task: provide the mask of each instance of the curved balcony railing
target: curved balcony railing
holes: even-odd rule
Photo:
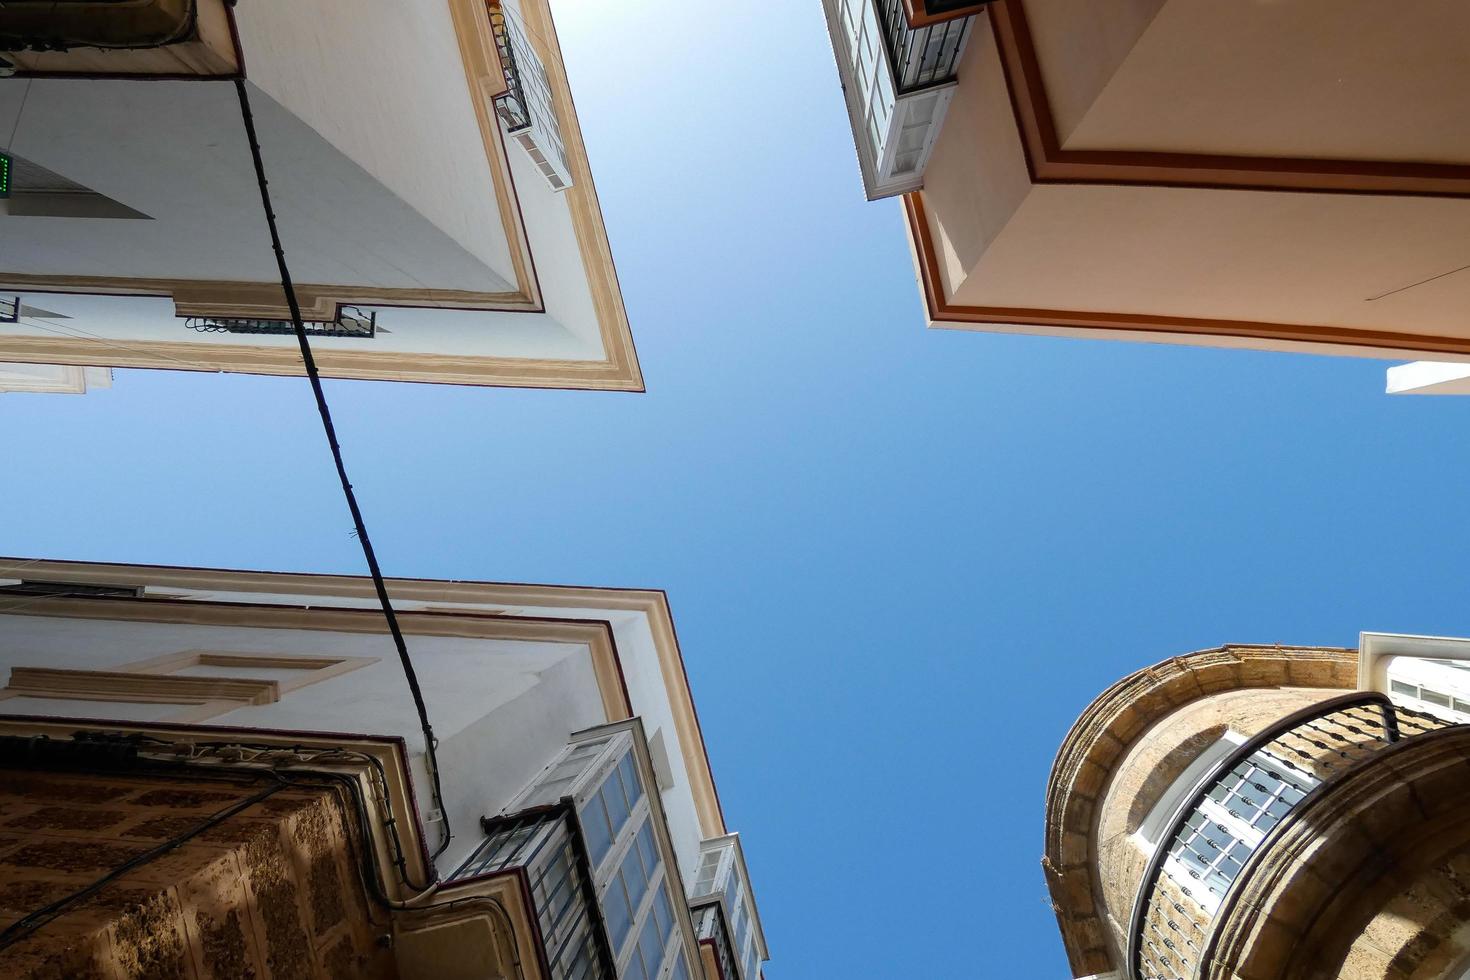
[[[1222,760],[1174,813],[1143,876],[1129,931],[1129,976],[1135,980],[1192,980],[1217,913],[1254,854],[1266,848],[1272,832],[1288,814],[1337,776],[1399,740],[1453,725],[1447,720],[1396,706],[1384,694],[1355,692],[1299,710],[1251,738]]]

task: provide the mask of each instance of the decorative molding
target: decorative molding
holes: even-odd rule
[[[197,704],[221,700],[257,705],[272,703],[280,699],[280,685],[272,680],[249,678],[206,677],[140,674],[126,671],[44,668],[18,666],[12,668],[10,680],[0,696],[9,698],[25,696],[31,697],[155,703]]]
[[[376,662],[376,657],[319,657],[284,655],[261,655],[190,650],[126,664],[112,670],[13,667],[8,685],[0,691],[0,702],[20,697],[156,704],[187,704],[195,707],[164,719],[173,722],[197,722],[247,706],[275,703],[287,693]],[[183,675],[177,672],[193,666],[232,667],[250,669],[281,669],[301,672],[295,677],[266,679],[245,677]]]
[[[1470,165],[1231,156],[1133,151],[1068,151],[1061,148],[1022,0],[995,0],[985,10],[995,38],[1028,173],[1032,183],[1166,186],[1267,191],[1470,197]],[[1470,355],[1470,338],[1326,325],[1080,310],[953,304],[947,299],[937,251],[920,190],[903,195],[906,222],[930,322],[940,324],[1036,327],[1104,338],[1125,334],[1136,340],[1201,337],[1236,338],[1290,344],[1357,348],[1385,356]]]
[[[387,585],[395,601],[433,603],[441,608],[432,612],[400,609],[398,614],[406,629],[432,635],[489,635],[513,639],[565,636],[565,641],[592,644],[605,704],[624,712],[609,711],[610,721],[632,715],[609,623],[602,621],[503,616],[476,609],[446,610],[441,604],[458,603],[513,609],[529,607],[615,610],[643,615],[651,628],[704,838],[728,833],[666,594],[662,591],[570,586],[390,578]],[[0,578],[21,570],[30,578],[209,592],[314,596],[375,601],[376,594],[369,579],[347,576],[0,558]],[[333,622],[329,628],[381,633],[381,613],[374,608],[346,609],[315,606],[309,611],[287,607],[247,605],[243,609],[275,609],[276,621],[292,625]],[[12,612],[23,614],[36,609],[47,615],[85,615],[86,604],[76,613],[50,604],[78,600],[38,600]],[[174,616],[197,616],[203,601],[168,602]],[[132,600],[155,611],[165,605],[164,599]],[[237,607],[210,603],[224,611]],[[242,614],[218,612],[224,619]]]
[[[937,253],[923,200],[923,191],[904,194],[903,204],[928,318],[935,323],[1057,328],[1100,337],[1114,337],[1120,333],[1137,335],[1132,339],[1145,340],[1162,335],[1253,339],[1300,344],[1346,346],[1382,351],[1384,356],[1413,356],[1424,353],[1470,355],[1470,336],[1461,338],[1361,328],[1187,317],[1164,314],[1142,314],[1037,308],[980,306],[953,304],[947,301]]]
[[[641,379],[630,380],[625,371],[607,361],[398,353],[385,360],[381,353],[314,346],[313,355],[324,376],[345,379],[440,383],[470,385],[630,391],[643,391]],[[0,359],[18,362],[300,376],[303,372],[300,350],[292,346],[269,347],[179,341],[107,341],[103,345],[89,338],[24,336],[0,336]]]
[[[1376,160],[1251,156],[1127,150],[1065,150],[1061,145],[1022,0],[996,0],[988,9],[1033,182],[1124,184],[1422,196],[1470,197],[1470,165]]]

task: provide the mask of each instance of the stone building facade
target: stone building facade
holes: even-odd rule
[[[356,867],[346,804],[331,787],[294,785],[244,778],[114,773],[7,771],[0,787],[0,928],[9,928],[49,908],[55,917],[35,922],[36,930],[0,952],[0,975],[21,980],[219,977],[258,978],[396,978],[391,949],[378,939],[389,931],[388,915],[370,906]],[[127,862],[139,862],[89,895],[66,901]]]
[[[1073,976],[1141,980],[1253,980],[1348,977],[1358,980],[1461,980],[1470,964],[1470,728],[1457,700],[1427,705],[1387,679],[1416,656],[1435,671],[1467,670],[1443,645],[1417,649],[1414,638],[1378,638],[1361,650],[1239,645],[1187,654],[1139,671],[1107,689],[1085,711],[1062,745],[1047,790],[1044,870]],[[1378,648],[1398,640],[1385,675]]]

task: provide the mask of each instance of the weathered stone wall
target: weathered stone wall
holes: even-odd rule
[[[0,976],[8,980],[242,978],[253,980],[388,978],[395,976],[391,951],[377,940],[388,931],[387,919],[367,902],[357,865],[346,811],[335,790],[292,787],[262,801],[177,848],[133,870],[18,943],[0,951]],[[265,784],[0,770],[0,928],[96,880],[121,864],[199,825],[205,818],[259,791]]]
[[[1327,791],[1308,800],[1285,820],[1272,844],[1238,881],[1234,901],[1221,912],[1200,976],[1212,980],[1438,980],[1457,975],[1470,942],[1470,727],[1452,727],[1404,739],[1348,772]]]
[[[1110,873],[1111,885],[1100,879],[1098,845],[1104,799],[1126,756],[1150,728],[1188,704],[1226,691],[1299,688],[1336,692],[1356,686],[1356,655],[1347,649],[1233,645],[1172,658],[1120,680],[1091,703],[1063,741],[1047,789],[1044,871],[1074,976],[1105,973],[1122,965],[1117,931],[1109,924],[1110,907],[1122,907],[1119,897],[1127,872]],[[1126,815],[1143,807],[1137,790],[1134,799],[1118,811]],[[1177,774],[1188,760],[1167,769]]]
[[[1196,757],[1229,730],[1250,737],[1297,710],[1341,694],[1340,689],[1296,688],[1286,689],[1225,691],[1189,702],[1151,727],[1123,756],[1102,796],[1097,833],[1097,869],[1106,910],[1120,950],[1128,945],[1126,931],[1151,851],[1145,851],[1132,835],[1168,787]]]

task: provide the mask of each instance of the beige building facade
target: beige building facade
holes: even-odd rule
[[[1470,696],[1470,641],[1365,633],[1359,650],[1236,645],[1179,656],[1140,671],[1110,687],[1087,708],[1062,745],[1048,783],[1043,867],[1073,976],[1158,980],[1306,978],[1369,980],[1460,980],[1470,969]]]
[[[1003,0],[959,6],[913,0],[824,0],[867,192],[874,197],[901,194],[923,302],[930,325],[962,329],[1390,357],[1470,360],[1470,277],[1459,245],[1470,235],[1470,145],[1462,124],[1470,81],[1463,40],[1470,35],[1470,10],[1454,0],[1428,0],[1388,8],[1363,0],[1223,4],[1200,0]]]

